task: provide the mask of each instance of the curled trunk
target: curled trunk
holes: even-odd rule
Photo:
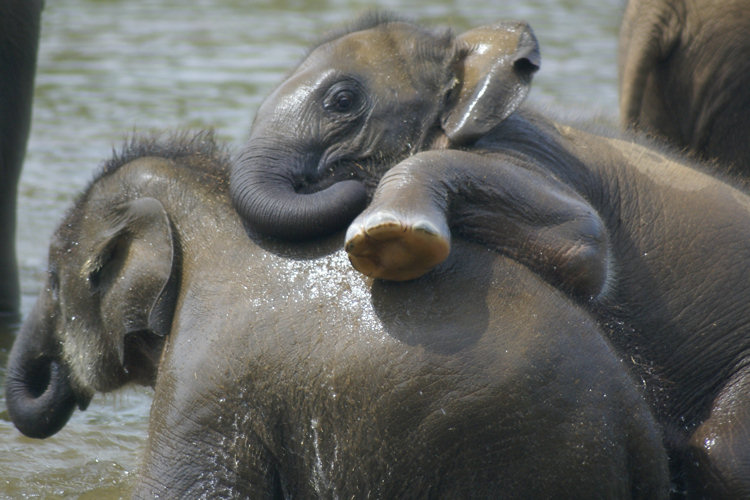
[[[261,141],[251,139],[250,143],[231,174],[230,187],[232,199],[236,209],[252,228],[264,234],[288,240],[299,240],[327,235],[345,228],[366,205],[367,195],[364,183],[354,179],[314,179],[318,167],[319,155],[291,152],[287,154],[264,146]],[[300,192],[303,184],[312,192]]]
[[[59,360],[59,356],[46,349],[51,342],[46,342],[31,334],[37,325],[33,319],[26,323],[17,338],[10,355],[6,378],[6,404],[13,423],[24,435],[35,438],[46,438],[58,432],[68,421],[77,404],[82,410],[88,405],[89,399],[79,401],[71,385],[69,372],[67,366]]]
[[[34,438],[46,438],[56,433],[66,424],[75,408],[76,398],[67,380],[66,370],[56,361],[43,357],[24,365],[17,364],[9,367],[6,384],[6,401],[9,413],[16,427],[25,435]]]

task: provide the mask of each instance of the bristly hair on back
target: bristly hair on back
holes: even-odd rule
[[[173,160],[179,160],[189,158],[196,161],[185,162],[187,165],[202,164],[201,168],[207,167],[221,170],[228,169],[231,164],[231,158],[226,147],[217,142],[214,131],[209,129],[197,131],[182,131],[142,134],[134,133],[126,139],[120,150],[114,150],[111,158],[102,164],[92,183],[101,178],[108,175],[128,163],[137,159],[149,156]]]
[[[181,168],[191,169],[201,176],[217,179],[217,188],[227,189],[230,170],[234,160],[232,155],[224,144],[217,142],[213,129],[200,131],[182,131],[140,134],[135,132],[130,135],[119,150],[114,149],[112,157],[101,164],[84,190],[76,197],[74,205],[88,197],[92,188],[97,182],[114,173],[125,165],[140,158],[155,157],[177,161]]]

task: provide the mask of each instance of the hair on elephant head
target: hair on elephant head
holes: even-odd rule
[[[527,95],[531,80],[540,63],[539,47],[531,28],[524,22],[502,22],[455,35],[449,30],[430,30],[388,15],[372,14],[314,46],[302,63],[267,97],[256,114],[248,142],[231,177],[231,193],[235,206],[246,221],[260,232],[287,239],[299,239],[328,234],[344,228],[364,208],[371,190],[386,170],[408,156],[422,150],[470,145],[513,113]]]

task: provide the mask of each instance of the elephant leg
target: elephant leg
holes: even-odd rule
[[[720,498],[750,498],[750,398],[750,365],[725,386],[715,401],[710,416],[692,435],[690,441],[691,461],[688,472],[689,490],[695,491],[697,497]]]
[[[387,172],[381,181],[368,208],[355,219],[347,231],[346,248],[354,267],[370,276],[393,280],[405,280],[417,278],[445,259],[450,251],[451,229],[467,239],[479,241],[526,264],[558,285],[581,297],[596,297],[604,291],[609,273],[609,253],[606,229],[592,206],[565,185],[514,160],[462,151],[426,151],[409,158]]]
[[[9,0],[0,3],[0,320],[19,320],[20,293],[15,248],[17,185],[19,179],[29,133],[41,12],[44,0]]]

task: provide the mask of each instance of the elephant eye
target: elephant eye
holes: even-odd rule
[[[332,86],[326,94],[323,105],[326,110],[337,113],[347,113],[356,110],[359,106],[360,102],[359,93],[354,87],[353,82],[340,82]]]
[[[337,93],[334,99],[333,107],[336,111],[341,112],[349,111],[353,107],[354,99],[354,94],[350,91],[343,90]]]

